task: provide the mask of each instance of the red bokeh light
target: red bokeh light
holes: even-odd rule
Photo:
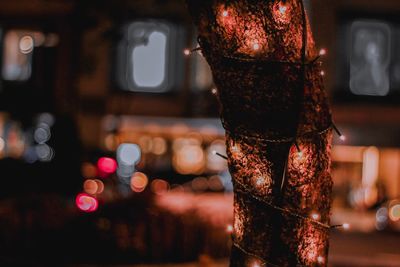
[[[81,211],[88,212],[92,212],[96,211],[98,207],[98,203],[97,199],[87,194],[83,193],[79,194],[78,194],[75,200],[76,205]]]
[[[97,163],[97,166],[99,170],[101,175],[107,174],[105,175],[107,175],[111,174],[115,172],[117,168],[117,163],[115,159],[107,157],[103,157],[99,159]]]

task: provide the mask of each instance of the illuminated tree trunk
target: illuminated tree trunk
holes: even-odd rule
[[[331,115],[323,88],[322,75],[312,35],[301,0],[270,1],[242,0],[187,0],[188,6],[198,28],[201,51],[211,66],[221,108],[221,117],[226,131],[228,162],[234,185],[234,224],[231,266],[326,266],[327,262],[332,181],[330,175],[330,154],[332,131]]]

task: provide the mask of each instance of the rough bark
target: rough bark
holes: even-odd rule
[[[270,1],[242,0],[187,0],[188,6],[198,30],[201,51],[211,66],[221,108],[221,118],[226,131],[228,162],[234,185],[234,224],[231,266],[326,266],[327,262],[332,181],[330,175],[330,154],[332,131],[331,113],[324,92],[320,66],[312,35],[301,0]]]

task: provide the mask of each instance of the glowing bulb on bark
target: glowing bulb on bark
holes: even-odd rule
[[[228,233],[232,233],[233,231],[233,226],[231,225],[227,225],[226,230]]]
[[[346,223],[343,224],[343,229],[345,230],[349,230],[350,226],[350,224]]]
[[[258,50],[260,49],[260,45],[258,43],[254,43],[253,46],[253,50],[257,51]]]
[[[321,76],[325,76],[325,71],[322,70],[320,73]]]
[[[342,135],[339,136],[341,137],[339,137],[341,141],[345,141],[346,140],[346,136]]]
[[[323,56],[327,54],[327,50],[324,48],[322,48],[319,53],[320,56]]]
[[[282,15],[286,13],[287,9],[287,7],[285,6],[281,6],[280,5],[279,10]]]
[[[324,257],[320,256],[318,256],[317,259],[318,263],[322,263],[320,264],[324,263],[325,259]]]
[[[301,159],[302,159],[303,155],[303,152],[302,151],[298,151],[297,154],[298,158]]]
[[[228,15],[228,11],[224,10],[222,13],[223,17],[227,17]]]
[[[184,49],[183,53],[185,54],[183,55],[189,56],[191,53],[189,49]]]
[[[320,215],[317,213],[312,213],[311,216],[311,218],[315,220],[319,220],[320,219]]]
[[[217,94],[217,89],[215,88],[214,87],[211,91],[212,94],[215,95]]]

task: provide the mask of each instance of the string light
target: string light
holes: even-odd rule
[[[188,49],[184,49],[183,53],[185,54],[183,55],[189,56],[191,53],[192,52]]]
[[[264,182],[264,178],[260,176],[260,177],[257,178],[256,182],[257,186],[261,186]]]
[[[228,160],[228,157],[224,155],[223,155],[220,153],[216,151],[212,151],[212,154],[216,155],[226,160]]]
[[[299,159],[302,158],[303,154],[303,153],[300,148],[297,142],[294,143],[297,150],[297,155]]]
[[[266,200],[255,195],[253,189],[248,188],[239,181],[235,181],[239,187],[243,187],[243,191],[245,191],[252,197],[259,201],[264,203],[281,212],[285,212],[292,216],[308,221],[314,224],[322,227],[326,229],[332,228],[332,227],[319,221],[322,217],[317,213],[312,213],[310,217],[310,215],[306,215],[298,214],[288,209],[273,205]],[[306,44],[307,33],[303,30],[303,58],[302,62],[297,64],[302,64],[303,67],[308,62],[305,62],[306,52],[307,45]],[[256,261],[250,264],[251,267],[261,267],[261,264],[263,265],[268,262],[263,259],[263,263]],[[296,140],[296,137],[292,138],[287,138],[283,141],[284,140],[271,140],[271,142],[288,142],[286,141],[292,142]],[[257,51],[262,48],[256,40],[252,45],[252,50]],[[279,8],[279,12],[283,15],[287,12],[287,7],[282,4]],[[303,157],[303,153],[300,148],[296,141],[295,144],[299,158]],[[330,130],[332,126],[330,126],[324,130],[317,133],[306,133],[309,134],[321,134],[325,133]],[[213,154],[221,157],[227,160],[229,158],[221,154],[216,151],[212,151]],[[324,263],[326,259],[322,256],[318,256],[316,260],[320,263]],[[225,230],[229,233],[233,232],[234,230],[232,226],[228,225]],[[326,55],[327,52],[326,49],[321,49],[319,53],[320,56]],[[259,185],[262,184],[262,177],[258,177],[255,184]],[[303,17],[304,21],[303,25],[303,29],[305,29],[306,20],[305,16],[304,7],[303,8]],[[227,17],[229,12],[225,10],[221,13],[223,17]],[[217,94],[217,90],[215,88],[210,91],[214,94]],[[325,72],[322,69],[320,72],[321,76],[325,76]],[[236,144],[232,148],[232,152],[235,152],[236,148]],[[345,137],[339,133],[341,139],[342,141]],[[239,245],[234,242],[234,245],[238,247],[243,250]],[[314,253],[313,255],[313,259],[315,262],[315,256],[318,254]],[[342,227],[346,229],[345,225],[349,225],[344,223]],[[333,125],[334,129],[338,132],[337,128]],[[245,251],[243,251],[247,254],[252,255]],[[250,135],[244,136],[250,138]],[[234,229],[238,229],[236,225]],[[314,61],[310,63],[314,64]]]
[[[317,259],[318,263],[322,264],[323,263],[325,262],[325,258],[321,256],[318,256]]]
[[[343,226],[344,231],[345,230],[349,230],[350,228],[350,224],[348,223],[344,223]]]
[[[285,6],[281,6],[280,5],[279,10],[282,15],[285,14],[286,10],[287,12],[287,7]]]
[[[325,56],[327,54],[327,50],[324,48],[323,48],[319,51],[319,55],[321,56]]]
[[[311,218],[317,221],[319,221],[320,217],[321,216],[317,213],[312,213],[311,216]]]
[[[216,95],[218,91],[217,90],[216,88],[213,88],[211,91],[212,94],[215,95]]]
[[[260,49],[260,45],[258,43],[254,43],[253,46],[253,50],[257,51],[258,50]]]
[[[345,141],[346,139],[345,135],[342,134],[336,126],[336,125],[332,123],[332,126],[336,133],[338,134],[341,141]]]

